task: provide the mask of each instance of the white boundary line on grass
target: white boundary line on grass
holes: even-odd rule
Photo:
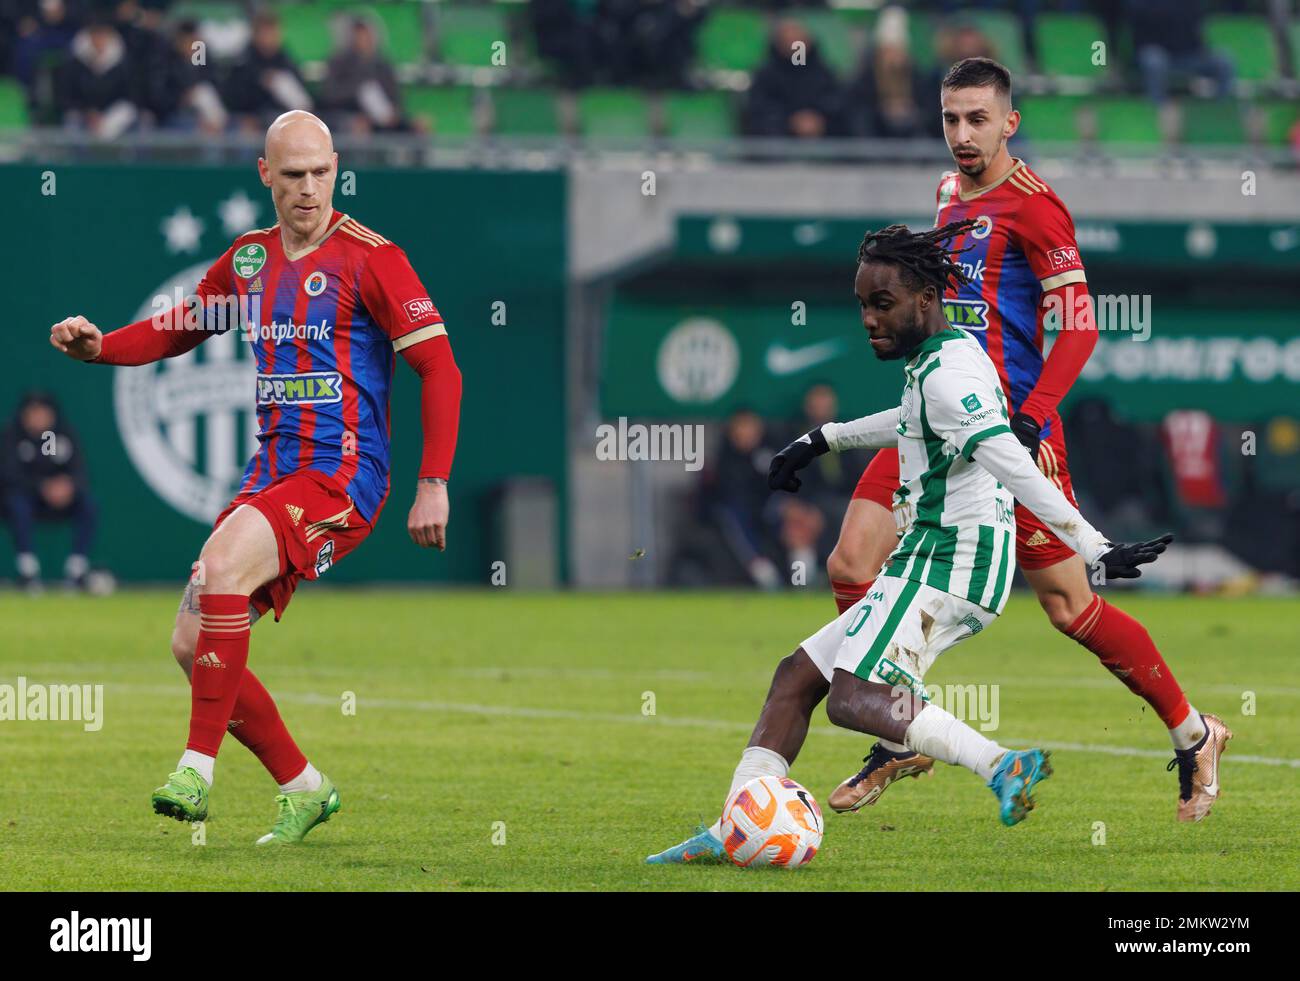
[[[602,713],[518,706],[447,702],[413,699],[375,698],[358,698],[358,706],[423,712],[492,715],[508,717],[692,728],[704,728],[749,734],[754,727],[750,724],[703,718]],[[1051,750],[1087,752],[1105,755],[1169,759],[1173,749],[1158,750],[1134,747],[1020,738],[1006,738],[1005,742]],[[340,698],[310,693],[285,692],[272,694],[277,701],[308,705],[338,707]],[[1300,760],[1234,753],[1228,758],[1230,763],[1244,763],[1300,769]],[[146,695],[176,696],[184,690],[178,687],[148,686],[109,683],[108,688]],[[831,726],[813,726],[808,733],[868,739],[862,734]]]

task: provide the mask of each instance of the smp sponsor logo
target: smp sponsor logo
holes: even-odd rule
[[[951,299],[944,299],[944,306],[945,319],[953,327],[977,331],[983,331],[988,329],[988,302],[981,300]]]
[[[414,324],[424,318],[437,313],[435,306],[429,297],[422,297],[406,301],[404,307],[409,321]]]
[[[258,374],[257,379],[257,401],[259,405],[304,405],[341,402],[342,396],[341,375],[337,372],[320,372],[295,374]]]
[[[1070,269],[1081,264],[1077,247],[1060,247],[1048,251],[1048,256],[1053,269],[1060,270]]]

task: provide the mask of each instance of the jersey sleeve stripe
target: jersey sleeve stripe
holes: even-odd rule
[[[360,240],[377,247],[381,245],[389,244],[389,242],[377,233],[361,225],[353,219],[349,218],[345,225],[345,230]]]
[[[972,435],[966,442],[961,450],[961,455],[967,460],[973,462],[973,453],[976,446],[984,440],[1004,433],[1011,434],[1011,430],[1006,425],[998,425]]]
[[[438,323],[420,327],[393,340],[392,344],[394,352],[399,352],[413,345],[428,339],[446,335],[446,329],[444,323]]]
[[[1010,175],[1009,181],[1027,194],[1031,195],[1039,192],[1039,188],[1035,187],[1018,172]]]
[[[1076,269],[1057,274],[1040,280],[1040,286],[1044,292],[1049,291],[1055,288],[1073,283],[1086,282],[1086,276],[1084,270]]]

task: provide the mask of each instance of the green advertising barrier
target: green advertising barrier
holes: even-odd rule
[[[803,392],[813,383],[826,382],[838,389],[843,415],[862,414],[895,405],[902,384],[898,365],[874,358],[853,302],[810,301],[806,304],[759,301],[711,304],[648,300],[621,295],[612,302],[606,338],[601,407],[603,416],[716,418],[744,405],[772,417],[797,417]],[[1223,420],[1250,421],[1276,414],[1295,415],[1300,382],[1300,340],[1293,311],[1167,307],[1157,299],[1144,332],[1105,330],[1070,398],[1094,394],[1113,400],[1119,413],[1132,420],[1153,420],[1176,408],[1202,408]]]
[[[6,359],[0,366],[0,413],[7,424],[22,391],[35,386],[53,391],[84,446],[101,525],[92,560],[126,580],[184,580],[214,517],[232,494],[253,445],[254,372],[246,349],[232,334],[204,342],[184,371],[75,364],[49,346],[49,326],[68,315],[83,314],[106,331],[147,315],[154,296],[188,290],[238,233],[275,222],[271,201],[251,160],[246,168],[0,167],[0,190],[11,218],[0,254],[6,307]],[[328,581],[445,580],[482,583],[490,576],[491,494],[509,476],[545,477],[564,498],[564,358],[565,182],[559,173],[360,171],[345,185],[346,159],[334,205],[402,247],[443,315],[464,382],[460,435],[451,485],[452,512],[447,552],[420,549],[409,540],[405,526],[421,454],[419,381],[398,356],[392,403],[392,488],[378,527],[367,543],[329,572]],[[45,575],[58,575],[67,532],[41,535]],[[11,539],[0,537],[0,578],[12,574]],[[498,434],[518,431],[520,418],[529,420],[528,437],[502,445]]]
[[[1258,224],[1211,222],[1136,222],[1081,220],[1076,223],[1076,238],[1086,263],[1117,262],[1153,267],[1229,266],[1234,264],[1293,269],[1300,266],[1300,227],[1294,223]],[[695,261],[726,260],[754,261],[763,260],[852,264],[865,231],[900,222],[914,228],[932,227],[934,214],[877,215],[850,218],[800,219],[690,215],[678,218],[676,256]]]

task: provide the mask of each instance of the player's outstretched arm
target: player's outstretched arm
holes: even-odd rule
[[[65,319],[51,326],[50,343],[59,351],[78,361],[88,361],[97,358],[101,353],[103,336],[101,331],[83,316],[79,315]]]
[[[1083,557],[1090,566],[1099,562],[1104,566],[1107,579],[1132,579],[1141,576],[1139,566],[1155,561],[1173,539],[1169,534],[1148,542],[1116,545],[1089,524],[1058,488],[1042,474],[1025,448],[1010,432],[1004,432],[981,441],[973,447],[971,458],[982,466],[1013,493],[1016,499],[1052,529],[1057,536]]]
[[[821,455],[832,450],[839,452],[856,448],[879,448],[895,445],[901,411],[899,407],[856,419],[847,423],[826,423],[805,434],[781,450],[772,460],[769,468],[768,483],[770,489],[797,492],[803,482],[795,474]]]

